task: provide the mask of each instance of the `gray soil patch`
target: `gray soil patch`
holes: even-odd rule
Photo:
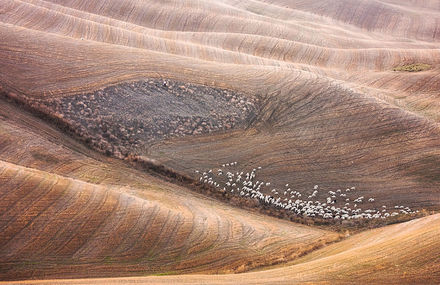
[[[174,137],[180,137],[225,131],[235,128],[247,128],[255,118],[258,112],[258,100],[233,91],[169,80],[149,79],[151,80],[128,83],[108,87],[93,93],[76,95],[53,100],[43,103],[66,120],[96,147],[116,155],[135,154],[158,141]]]

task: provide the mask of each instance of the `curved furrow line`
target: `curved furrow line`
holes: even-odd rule
[[[137,213],[134,224],[128,229],[122,237],[126,237],[113,249],[114,253],[112,254],[121,256],[124,258],[129,258],[135,251],[131,250],[140,238],[144,229],[147,228],[147,223],[143,217],[150,216],[149,211],[153,209],[157,209],[157,206],[153,207],[148,207],[149,203],[150,202],[146,201],[142,203],[141,209]],[[84,252],[88,252],[85,249]]]
[[[8,205],[8,210],[4,213],[4,217],[6,217],[6,223],[3,225],[2,230],[3,244],[2,249],[10,251],[11,247],[7,244],[13,241],[13,237],[18,234],[22,233],[40,214],[38,207],[40,203],[43,209],[48,207],[43,203],[45,202],[44,198],[50,196],[52,190],[51,186],[57,182],[52,180],[47,181],[52,175],[47,174],[41,179],[33,179],[35,183],[33,186],[26,183],[25,187],[21,187],[17,189],[20,196],[11,197],[12,203]],[[28,209],[30,213],[26,215],[20,216],[11,214],[15,211],[22,212],[26,212]],[[19,197],[24,197],[26,199],[16,199]],[[41,195],[37,195],[39,191],[42,191]],[[44,182],[49,182],[48,186]],[[6,191],[6,188],[1,190]],[[6,201],[9,200],[5,198]]]
[[[272,47],[267,47],[269,54],[256,54],[255,51],[238,49],[241,54],[247,54],[250,56],[256,56],[269,59],[272,58],[272,59],[280,61],[281,59],[286,57],[286,52],[289,51],[292,55],[297,53],[290,45],[285,48],[281,48],[281,51],[276,53],[276,57],[271,56]],[[301,58],[301,59],[289,56],[288,61],[293,62],[297,62],[309,64],[315,64],[322,65],[326,62],[328,62],[322,54],[323,51],[321,49],[321,55],[315,56],[316,52],[314,52],[307,50],[307,53],[302,53],[309,56],[306,58]],[[164,50],[163,48],[167,46],[176,46],[176,43],[173,42],[172,44],[169,43],[164,45],[162,44],[157,47],[151,47],[145,46],[145,40],[144,44],[140,43],[135,45],[136,47],[151,48],[154,50]],[[189,56],[194,56],[194,54],[201,54],[196,50],[190,54],[184,52],[184,53],[175,51],[179,54]],[[377,58],[381,58],[383,62],[384,54],[377,54],[377,51],[369,51],[369,53],[373,53]],[[427,53],[425,60],[419,59],[422,61],[426,61],[426,59],[430,59],[439,58],[439,56],[431,55],[430,57]],[[208,45],[210,48],[217,49],[218,44],[212,43]],[[124,32],[119,34],[129,35],[132,32],[124,28]],[[350,66],[356,66],[356,68],[359,68],[360,64],[354,64],[352,59],[350,62]],[[314,58],[319,58],[321,62],[314,63],[310,60]],[[226,52],[231,51],[236,51],[227,47],[222,47]],[[194,38],[188,41],[197,44],[205,44],[199,41],[198,42],[194,42]],[[342,68],[339,62],[336,62],[332,65]],[[119,44],[123,45],[129,44],[125,41],[120,41]],[[111,36],[110,38],[118,39],[121,36]],[[259,50],[261,46],[266,46],[266,44],[258,44]],[[220,58],[230,58],[227,54]],[[408,55],[401,55],[404,57],[412,57],[414,56]],[[395,54],[401,54],[402,51],[396,51]],[[97,36],[103,34],[102,32],[97,32]],[[252,39],[249,39],[250,43],[256,42]],[[256,45],[247,44],[246,46],[251,47]],[[349,58],[354,56],[345,56],[341,58]],[[48,19],[52,19],[55,17],[43,17]],[[70,25],[64,25],[70,27],[76,26],[72,24]],[[17,10],[12,14],[17,16]],[[85,34],[82,32],[78,32],[74,34]],[[113,42],[113,44],[118,44],[118,40]],[[32,10],[33,15],[35,15],[35,9]],[[396,65],[397,64],[385,64],[391,66]],[[385,52],[390,56],[390,51]],[[90,40],[94,38],[93,36],[90,36]],[[356,53],[361,52],[361,50],[357,50]],[[154,35],[153,39],[158,40]],[[277,45],[278,44],[283,42],[277,41]],[[23,16],[19,18],[23,21]],[[236,62],[236,58],[231,61]],[[401,60],[396,60],[398,64]],[[30,20],[27,22],[36,22]],[[42,30],[47,30],[47,28],[43,28]],[[151,34],[150,34],[148,38],[151,38]],[[202,37],[206,40],[206,36]],[[197,48],[197,45],[192,48]],[[174,53],[174,50],[169,52]],[[67,35],[66,32],[62,34]],[[104,40],[104,42],[110,42],[105,40]],[[217,61],[219,57],[216,57]],[[59,26],[58,24],[54,26]],[[308,49],[310,47],[306,46]],[[207,60],[212,60],[211,58]],[[207,48],[205,45],[205,49]],[[163,40],[167,39],[160,39]]]
[[[392,0],[318,0],[313,2],[301,0],[212,0],[166,1],[5,0],[0,10],[0,92],[56,119],[55,124],[67,123],[86,142],[101,139],[109,144],[89,144],[122,158],[130,152],[191,178],[199,179],[195,171],[216,171],[223,164],[237,160],[231,172],[249,172],[260,165],[257,180],[272,183],[261,191],[267,194],[290,187],[306,197],[318,188],[317,200],[324,202],[330,190],[352,189],[352,194],[330,201],[338,207],[348,203],[353,208],[394,209],[395,205],[410,206],[423,214],[439,209],[440,118],[438,101],[440,52],[440,7],[436,1]],[[0,279],[28,278],[129,276],[162,273],[236,273],[291,260],[297,263],[287,267],[235,276],[150,277],[139,282],[287,283],[304,282],[387,283],[391,280],[427,283],[429,273],[436,278],[439,268],[433,257],[437,255],[438,215],[362,233],[320,250],[313,250],[339,238],[338,234],[282,221],[235,208],[132,168],[129,163],[100,155],[4,99],[0,101]],[[156,125],[167,125],[168,115],[182,116],[190,128],[197,125],[183,106],[193,84],[202,84],[196,95],[212,92],[207,86],[221,89],[239,102],[249,100],[255,105],[255,113],[239,128],[172,136],[139,146],[130,133],[149,129],[134,122],[133,110],[142,111],[155,101],[142,101],[144,89],[136,87],[150,80],[159,82],[161,88],[150,91],[162,107]],[[89,110],[107,110],[106,102],[94,103],[101,92],[109,99],[128,93],[124,86],[133,86],[134,109],[126,99],[118,122],[97,112],[88,115]],[[371,227],[417,217],[409,215],[395,220],[363,222],[334,220],[342,227]],[[225,190],[224,195],[231,204],[249,207],[253,202]],[[213,119],[225,107],[211,100],[204,111]],[[121,138],[131,143],[129,150],[116,152]],[[66,102],[83,107],[72,107],[78,118],[61,108]],[[354,205],[353,199],[361,196],[375,199]],[[215,192],[212,188],[197,185],[199,191]],[[109,133],[108,121],[118,125]],[[297,260],[302,254],[314,252]]]
[[[304,283],[324,284],[333,283],[355,283],[360,284],[383,283],[409,284],[422,283],[435,283],[440,277],[439,261],[437,256],[440,254],[438,237],[440,227],[440,216],[437,214],[413,221],[364,232],[353,236],[343,241],[316,251],[300,259],[291,265],[258,272],[239,274],[216,275],[157,276],[139,277],[129,279],[123,278],[115,278],[80,280],[57,280],[57,284],[86,284],[90,282],[97,284],[119,284],[129,281],[138,284],[168,284],[172,283],[197,284],[281,284]],[[36,284],[52,284],[51,281],[37,281]],[[18,282],[15,284],[29,284],[25,282]]]
[[[55,253],[62,256],[65,255],[73,255],[74,258],[76,258],[75,254],[77,250],[87,243],[89,239],[93,234],[105,221],[108,217],[107,214],[114,211],[120,201],[115,196],[110,194],[106,192],[101,199],[97,201],[93,201],[90,206],[93,206],[93,210],[92,215],[86,218],[80,216],[84,216],[82,212],[78,217],[82,218],[78,224],[76,228],[76,233],[65,240],[65,243]]]
[[[218,229],[222,228],[222,224],[227,223],[227,224],[231,223],[231,219],[222,219],[217,213],[201,208],[197,205],[185,202],[187,208],[191,213],[194,218],[194,224],[199,226],[197,227],[193,227],[190,234],[189,234],[184,246],[184,254],[196,255],[204,252],[206,247],[208,248],[225,244],[234,239],[233,235],[228,234],[226,238],[220,238],[222,232]],[[202,226],[203,231],[193,231]]]
[[[94,269],[96,262],[108,261],[108,266],[104,268],[98,266],[95,274],[115,272],[138,272],[177,269],[183,272],[195,272],[208,271],[213,264],[215,272],[226,272],[240,267],[239,271],[279,260],[279,254],[284,260],[287,251],[291,259],[302,247],[289,245],[297,241],[289,241],[289,233],[304,241],[304,247],[320,238],[338,238],[333,234],[317,229],[310,239],[309,228],[279,221],[260,225],[252,216],[245,216],[234,210],[229,214],[224,214],[223,206],[204,213],[203,200],[193,200],[194,208],[193,219],[188,220],[188,211],[177,212],[164,206],[160,200],[148,202],[140,198],[119,192],[118,188],[98,186],[54,175],[45,178],[45,172],[28,169],[2,161],[1,166],[23,173],[18,176],[30,175],[40,182],[40,187],[34,187],[35,197],[40,197],[33,204],[41,204],[38,200],[46,199],[45,205],[41,205],[40,212],[36,213],[32,204],[25,212],[21,211],[9,214],[10,216],[37,215],[33,220],[33,226],[27,226],[22,231],[11,236],[11,240],[2,249],[2,264],[6,270],[1,273],[3,277],[13,273],[14,264],[24,259],[35,262],[32,270],[38,274],[52,274],[45,268],[58,260],[65,260],[56,266],[58,271],[73,275],[72,269],[87,265]],[[224,239],[218,239],[220,233],[211,231],[222,224],[232,223],[231,234]],[[273,252],[263,254],[251,248],[263,243]],[[191,227],[194,227],[194,239],[186,239]],[[24,201],[30,198],[23,193],[14,199]],[[206,227],[196,220],[207,216]],[[32,272],[26,269],[22,273],[25,277]],[[134,226],[138,234],[132,235]],[[274,236],[268,244],[267,240],[270,236]],[[49,187],[49,194],[44,188]],[[0,237],[7,233],[2,231]],[[8,188],[1,191],[14,190]],[[140,219],[147,222],[139,223]],[[238,214],[238,219],[232,218]],[[6,184],[11,187],[15,184]],[[7,179],[10,175],[2,178]]]
[[[45,229],[50,229],[54,226],[60,226],[57,219],[54,218],[55,213],[59,213],[59,209],[53,208],[52,206],[60,202],[58,200],[62,200],[64,195],[60,197],[54,196],[50,197],[53,201],[46,209],[46,211],[41,211],[39,214],[39,219],[36,219],[35,224],[35,228],[33,227],[26,228],[21,232],[22,237],[16,235],[13,241],[17,242],[24,237],[31,236],[34,237],[27,242],[28,246],[22,249],[22,256],[26,256],[33,252],[35,247],[39,249],[47,245],[52,243],[45,234]],[[62,185],[55,188],[55,191],[60,191],[65,192],[65,189],[74,185],[73,182],[71,186],[67,185]],[[49,252],[41,252],[40,255],[34,255],[37,257],[46,256]],[[50,251],[52,256],[56,256],[56,251]],[[69,230],[67,238],[73,233]],[[90,196],[88,201],[93,200]],[[65,241],[63,238],[62,240],[63,244]],[[71,223],[75,223],[73,219]],[[71,182],[67,181],[62,181],[65,182]]]
[[[147,27],[129,23],[123,21],[121,17],[123,15],[119,15],[118,14],[119,18],[103,18],[96,10],[94,14],[81,15],[84,13],[90,13],[84,11],[80,12],[76,10],[55,4],[48,4],[48,2],[32,1],[36,4],[49,9],[55,9],[63,13],[68,13],[76,17],[80,17],[86,21],[92,18],[97,21],[106,25],[115,25],[116,27],[133,30],[141,31],[148,34],[156,36],[164,35],[181,34],[177,31],[169,32],[156,31]],[[352,40],[348,41],[343,44],[341,42],[342,38],[337,39],[339,40],[333,42],[338,42],[340,46],[346,48],[347,45],[351,45]],[[300,28],[296,27],[285,27],[289,29],[301,30]],[[336,33],[329,32],[325,34],[327,37]],[[303,31],[301,33],[308,34],[313,33],[310,31],[306,33]],[[84,33],[85,38],[88,38],[88,34]],[[325,46],[328,46],[329,42],[328,40],[325,44]],[[317,39],[316,38],[310,38],[309,40]],[[187,15],[191,15],[191,13],[187,13]],[[273,36],[269,34],[265,36]],[[363,43],[368,45],[368,42]],[[320,32],[319,30],[314,32]],[[213,32],[208,30],[210,33]]]
[[[71,219],[71,214],[69,210],[73,208],[80,208],[84,206],[85,202],[89,202],[91,199],[90,195],[84,191],[80,191],[80,187],[74,183],[69,186],[78,191],[72,191],[64,195],[63,199],[59,199],[51,210],[54,211],[50,214],[46,214],[45,217],[49,217],[48,222],[42,230],[44,233],[44,237],[46,240],[45,244],[42,244],[37,250],[33,249],[34,257],[43,256],[47,255],[47,253],[53,253],[59,250],[60,246],[67,234],[72,234],[65,230],[64,224],[57,222],[58,221],[65,221]],[[71,223],[73,223],[72,219]]]
[[[143,241],[148,240],[148,234],[153,230],[152,225],[154,225],[155,221],[160,214],[161,210],[160,205],[149,206],[145,216],[143,216],[143,224],[142,222],[143,227],[139,227],[139,238],[132,237],[136,240],[128,244],[125,240],[122,245],[125,245],[126,250],[125,252],[135,252],[143,253],[148,258],[151,254],[149,249],[151,245],[146,245]],[[126,255],[122,251],[121,254]]]
[[[131,203],[127,200],[134,200],[134,197],[128,197],[125,200],[122,196],[115,193],[109,193],[116,201],[109,210],[104,211],[105,215],[104,220],[101,215],[97,224],[94,229],[87,238],[82,238],[85,242],[75,250],[74,257],[80,259],[85,257],[90,258],[97,258],[105,256],[107,253],[111,253],[122,241],[126,232],[124,227],[120,225],[131,225],[134,218],[129,208]],[[121,235],[114,237],[116,236],[109,234],[113,231],[118,233]]]
[[[436,25],[436,20],[439,16],[437,12],[432,11],[432,17],[423,18],[413,10],[408,14],[408,10],[403,10],[395,6],[390,6],[382,2],[366,0],[360,1],[357,5],[353,7],[353,3],[347,0],[331,1],[325,0],[317,1],[311,4],[304,1],[299,0],[287,3],[284,1],[269,1],[287,6],[293,9],[297,9],[332,18],[341,22],[356,26],[363,29],[390,34],[397,36],[412,38],[427,41],[436,41],[434,32]]]
[[[202,47],[191,43],[177,42],[164,39],[149,35],[148,36],[118,28],[109,29],[104,26],[100,27],[101,24],[93,23],[93,27],[97,28],[92,35],[89,36],[88,40],[93,41],[99,41],[107,44],[138,48],[143,50],[147,50],[184,56],[197,58],[202,55],[201,59],[209,61],[219,61],[226,60],[225,63],[250,64],[262,64],[271,65],[270,61],[250,55],[245,59],[243,55],[239,55],[214,47]],[[91,25],[86,26],[81,24],[74,19],[68,23],[69,16],[56,14],[49,10],[44,11],[43,16],[36,13],[40,7],[36,6],[31,9],[22,8],[19,10],[11,11],[7,20],[11,21],[14,15],[21,15],[16,19],[25,23],[15,22],[8,22],[8,23],[34,30],[46,31],[44,33],[51,33],[74,38],[78,38],[75,34],[85,34],[80,29],[89,29]],[[56,27],[56,30],[49,29],[49,22],[45,25],[44,21],[36,21],[37,17],[39,19],[46,19],[51,21],[50,26]],[[23,13],[18,12],[24,10],[28,12],[27,17],[33,17],[27,20]],[[97,40],[98,36],[106,35],[101,40]],[[58,23],[53,23],[55,19],[59,19]],[[26,23],[33,23],[29,27]],[[226,51],[226,55],[215,55],[225,53]],[[130,34],[135,34],[131,37],[130,38]],[[66,22],[63,25],[61,21]],[[38,23],[39,27],[34,25]],[[135,39],[135,41],[130,40]]]
[[[160,258],[167,259],[167,255],[163,253],[162,249],[166,249],[165,241],[167,240],[170,229],[170,224],[173,224],[173,221],[176,217],[176,213],[174,213],[169,209],[167,209],[166,213],[164,213],[163,221],[160,226],[153,231],[154,235],[147,239],[153,244],[149,249],[149,252],[154,256],[156,256]]]
[[[47,255],[45,248],[48,245],[54,242],[51,237],[52,229],[56,231],[60,225],[53,227],[51,226],[57,221],[59,213],[59,207],[62,207],[66,203],[70,202],[77,197],[68,193],[66,195],[64,190],[60,197],[50,197],[51,201],[49,205],[44,209],[40,210],[40,212],[30,225],[24,228],[20,233],[16,234],[14,238],[15,242],[20,241],[18,249],[14,253],[15,258],[19,259],[22,258],[36,258]],[[71,187],[71,181],[60,181],[52,187],[62,189]],[[33,233],[30,239],[29,236],[29,232]],[[16,243],[12,242],[13,247]]]
[[[23,217],[21,217],[15,221],[14,220],[15,224],[9,225],[9,228],[15,228],[16,231],[10,239],[6,241],[4,246],[9,254],[15,256],[15,258],[19,258],[23,255],[30,253],[26,252],[27,246],[32,243],[35,247],[35,241],[39,241],[37,237],[31,237],[30,240],[27,234],[29,229],[35,230],[34,227],[37,228],[40,226],[39,221],[41,217],[55,202],[50,200],[51,196],[59,197],[63,194],[56,190],[52,190],[53,186],[58,183],[56,180],[52,186],[48,185],[40,186],[43,188],[47,187],[51,191],[44,194],[40,197],[26,209],[21,211],[27,214],[23,216],[30,220],[23,220]],[[50,192],[57,192],[59,193],[52,193]],[[45,201],[46,198],[49,201]]]
[[[279,69],[280,68],[286,68],[291,71],[307,73],[311,76],[313,75],[305,69],[303,70],[295,70],[301,66],[299,65],[297,66],[290,63],[284,63],[280,61],[273,60],[269,61],[269,65],[261,65],[260,62],[265,62],[268,60],[261,58],[249,56],[245,57],[250,59],[255,58],[257,62],[248,61],[248,62],[236,65],[241,69],[242,68],[258,69],[273,68]],[[189,59],[185,56],[168,54],[164,52],[162,52],[151,50],[140,49],[140,50],[135,52],[145,59],[146,55],[150,54],[150,52],[156,56],[157,60],[164,59],[166,60],[164,62],[168,62],[170,57],[175,56],[174,60],[185,61]],[[54,94],[68,91],[57,88],[54,90],[48,92],[52,95],[56,95]],[[225,68],[234,67],[231,63],[220,63],[225,65]],[[84,71],[80,70],[81,71],[76,71],[75,76],[82,76]],[[212,63],[208,60],[204,59],[199,63],[210,64]],[[50,36],[65,38],[65,36],[53,34],[50,34]],[[128,48],[125,46],[116,45],[111,48],[114,50],[115,46],[123,48]],[[39,31],[33,30],[29,30],[29,32],[35,32],[40,33]],[[108,74],[108,73],[104,76],[111,76],[112,73]],[[153,58],[148,58],[148,60],[153,60]],[[62,80],[57,82],[60,83],[65,80]],[[130,50],[131,53],[135,50]],[[163,64],[163,61],[158,61],[160,62]],[[243,54],[239,57],[242,58]],[[104,75],[101,71],[100,74]],[[129,76],[127,79],[131,78]]]
[[[26,190],[23,187],[28,181],[31,177],[30,175],[24,175],[20,172],[14,171],[6,167],[2,167],[2,171],[0,179],[1,183],[4,187],[8,186],[12,188],[17,189],[21,189]],[[2,192],[4,193],[0,193],[0,200],[2,203],[2,207],[0,207],[1,212],[0,212],[3,216],[4,213],[9,207],[8,199],[6,197],[12,193],[10,192]],[[9,173],[13,174],[10,177]],[[13,186],[9,186],[9,185],[13,184]],[[13,195],[16,192],[12,192]],[[11,199],[12,202],[15,199]]]

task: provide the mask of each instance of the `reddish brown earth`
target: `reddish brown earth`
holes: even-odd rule
[[[361,233],[345,240],[316,251],[300,259],[293,264],[267,270],[240,274],[212,275],[195,275],[161,276],[122,278],[58,280],[13,282],[12,284],[134,284],[172,284],[176,283],[187,284],[342,284],[437,284],[440,279],[439,240],[435,237],[439,236],[440,222],[439,214],[397,225],[390,226]]]
[[[98,282],[199,282],[346,283],[438,283],[438,215],[433,215],[405,223],[372,230],[366,228],[432,214],[440,209],[440,3],[435,0],[358,0],[286,1],[282,0],[240,1],[232,0],[168,1],[2,0],[0,7],[0,146],[1,178],[0,199],[0,279],[96,277],[186,273],[215,273],[238,272],[293,260],[296,264],[273,270],[233,276],[151,277],[144,279],[102,280]],[[194,170],[206,171],[234,161],[239,162],[234,171],[249,171],[261,165],[258,178],[280,189],[286,184],[306,196],[311,194],[315,184],[322,190],[316,199],[325,199],[327,191],[356,187],[356,195],[375,198],[369,207],[404,205],[420,213],[376,224],[344,224],[344,230],[366,227],[364,232],[297,259],[302,255],[338,238],[333,226],[324,229],[291,223],[233,207],[187,188],[175,179],[141,170],[120,159],[135,155],[189,179],[199,179]],[[417,72],[405,72],[411,67],[424,66]],[[16,105],[3,98],[15,99],[23,105]]]
[[[70,277],[138,276],[168,272],[181,273],[218,273],[241,272],[294,259],[326,244],[340,239],[340,235],[334,232],[293,223],[239,209],[134,169],[127,163],[95,153],[37,118],[7,103],[0,104],[0,181],[1,185],[0,214],[0,280]]]

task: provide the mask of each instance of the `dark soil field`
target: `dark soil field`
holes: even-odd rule
[[[80,132],[82,136],[88,138],[92,146],[106,151],[118,157],[145,153],[154,142],[161,141],[168,138],[207,134],[215,132],[223,132],[236,128],[247,128],[258,114],[258,99],[232,91],[163,79],[150,79],[145,81],[122,84],[105,88],[92,93],[72,96],[41,102],[49,108],[50,112],[59,114],[74,128]]]

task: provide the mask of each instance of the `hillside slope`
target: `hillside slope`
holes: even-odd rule
[[[415,219],[440,210],[440,3],[435,0],[320,0],[314,1],[288,0],[141,0],[0,0],[0,280],[161,275],[195,273],[199,275],[93,280],[99,283],[253,283],[439,283],[439,214]],[[340,228],[364,232],[316,251],[316,249],[340,239],[340,233],[272,218],[250,210],[256,205],[268,212],[314,224],[322,223],[316,212]],[[256,174],[251,191],[272,200],[270,206],[245,193],[243,177]],[[214,273],[237,273],[293,260],[289,266],[235,275],[200,275]],[[205,188],[216,196],[247,209],[239,209],[196,192]],[[172,175],[140,170],[141,162],[148,162]],[[373,230],[369,227],[409,220],[413,221]],[[187,179],[193,191],[182,186],[176,176]],[[78,279],[60,282],[87,283],[91,281]],[[294,212],[299,208],[319,210]]]
[[[197,272],[214,273],[241,272],[263,266],[290,260],[338,239],[340,234],[296,224],[241,210],[130,168],[127,164],[92,152],[43,122],[4,102],[1,106],[0,143],[0,245],[0,280],[14,279],[76,277],[124,276],[167,273],[183,273]],[[10,114],[14,114],[13,118],[6,118]]]
[[[243,124],[248,130],[223,133],[204,133],[200,136],[178,136],[164,144],[162,140],[132,149],[131,153],[153,158],[171,168],[195,178],[194,171],[211,169],[227,162],[237,160],[245,171],[262,165],[261,178],[279,188],[288,183],[304,195],[310,195],[314,184],[328,191],[355,186],[360,196],[375,197],[374,207],[404,205],[416,209],[438,210],[440,206],[439,192],[440,134],[439,119],[440,109],[438,91],[440,86],[438,36],[440,13],[434,2],[402,2],[365,0],[355,4],[351,1],[317,1],[312,6],[302,1],[185,1],[103,1],[96,3],[78,1],[6,0],[0,15],[0,34],[4,40],[0,45],[0,57],[4,60],[0,72],[0,82],[5,93],[22,98],[37,108],[49,105],[48,111],[59,117],[67,118],[69,114],[53,107],[53,101],[73,102],[85,94],[84,111],[90,110],[90,98],[114,84],[117,91],[127,83],[140,84],[149,78],[170,79],[186,84],[201,84],[240,92],[251,100],[260,99],[258,116]],[[94,134],[104,133],[115,120],[104,118],[109,114],[99,114],[104,124],[90,124],[80,131]],[[403,68],[409,64],[424,64],[429,67],[419,72],[393,71],[397,67]],[[113,132],[101,148],[113,154],[112,138],[125,139]],[[117,121],[123,130],[131,129],[132,119],[129,115],[126,120]],[[218,102],[202,111],[222,110],[223,104]],[[82,115],[69,123],[78,129],[84,119]],[[189,115],[184,124],[175,126],[177,130],[185,124],[197,125]],[[138,110],[152,108],[145,102],[136,105]],[[171,110],[174,104],[168,101],[163,108]],[[115,110],[131,109],[131,104]],[[430,17],[418,16],[423,12],[429,13]],[[97,111],[105,105],[98,105],[92,108]],[[197,129],[191,129],[188,133],[198,133]],[[326,199],[321,191],[318,199]]]
[[[428,217],[361,233],[345,240],[317,251],[297,261],[297,264],[280,268],[257,272],[229,275],[219,275],[215,276],[207,275],[170,276],[115,279],[72,280],[57,280],[56,284],[87,284],[91,281],[95,284],[200,284],[283,284],[301,283],[322,284],[437,284],[440,279],[439,241],[436,237],[440,234],[440,215],[434,215]],[[35,284],[53,284],[54,281],[37,281]],[[28,282],[18,282],[12,284],[25,284]]]

